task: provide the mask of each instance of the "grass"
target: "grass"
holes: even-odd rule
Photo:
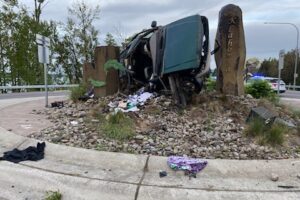
[[[245,131],[245,135],[257,138],[260,144],[269,144],[273,146],[280,145],[284,144],[284,135],[287,131],[287,127],[281,124],[266,125],[262,120],[255,118],[249,124]]]
[[[61,200],[62,198],[62,194],[58,191],[49,191],[48,190],[47,195],[45,199],[46,200]]]
[[[109,115],[107,120],[105,120],[104,125],[103,123],[102,129],[104,133],[108,138],[120,140],[126,140],[132,138],[134,135],[134,124],[133,120],[121,112],[117,112],[116,114],[111,114]]]
[[[70,99],[75,102],[77,102],[80,96],[81,98],[87,91],[87,87],[88,86],[81,84],[77,87],[75,87],[70,90],[71,91],[70,95]]]

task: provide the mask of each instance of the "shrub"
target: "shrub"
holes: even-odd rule
[[[244,133],[248,136],[254,137],[258,139],[261,144],[269,144],[273,146],[278,145],[282,145],[284,141],[284,134],[287,130],[287,127],[281,124],[273,124],[272,126],[268,125],[265,124],[264,121],[257,118],[254,118],[248,125]]]
[[[261,80],[257,80],[252,83],[246,86],[246,93],[251,95],[255,98],[259,98],[268,97],[275,93],[273,92],[271,87],[268,83],[267,81]]]
[[[259,136],[263,134],[265,128],[265,124],[264,121],[257,118],[254,118],[249,124],[245,131],[246,135],[249,136],[250,136],[254,137]]]
[[[216,90],[216,80],[212,79],[213,78],[208,78],[205,83],[206,89],[208,91],[212,91]]]
[[[270,144],[274,146],[275,145],[282,145],[284,141],[284,133],[285,133],[287,128],[283,125],[279,124],[274,124],[266,133],[266,134],[262,141],[264,143]]]
[[[117,112],[117,113],[109,115],[107,120],[105,121],[103,126],[102,128],[105,135],[110,138],[120,140],[124,140],[129,139],[134,136],[133,126],[134,124],[132,119],[128,117],[122,112]]]
[[[81,84],[77,87],[71,88],[71,90],[70,97],[72,101],[77,102],[79,97],[82,97],[87,91],[87,86],[83,84]]]
[[[47,196],[45,200],[61,200],[62,198],[62,194],[58,191],[52,192],[54,191],[48,191],[47,194]]]

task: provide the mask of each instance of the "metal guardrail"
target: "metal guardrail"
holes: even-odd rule
[[[26,85],[24,86],[0,86],[0,90],[7,89],[44,89],[45,87],[45,85]],[[77,87],[80,85],[76,84],[71,84],[69,85],[48,85],[47,88],[68,88]]]
[[[296,89],[300,89],[300,86],[295,86],[295,87],[292,85],[286,85],[286,88],[289,90],[293,90],[295,88]]]

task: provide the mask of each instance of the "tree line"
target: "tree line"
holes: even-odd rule
[[[0,10],[0,85],[26,85],[43,84],[44,80],[43,72],[43,65],[38,63],[38,59],[36,39],[36,33],[50,38],[50,59],[48,79],[50,83],[60,84],[69,83],[80,83],[82,76],[82,65],[86,62],[93,62],[94,48],[98,45],[99,29],[93,24],[100,18],[100,9],[99,5],[90,6],[82,1],[77,2],[71,5],[68,9],[68,16],[66,22],[51,21],[41,20],[43,10],[48,3],[44,0],[31,0],[35,10],[31,10],[17,0],[11,0],[7,1],[3,1]],[[108,32],[105,41],[108,45],[117,45],[112,35]]]
[[[290,50],[285,54],[284,59],[284,66],[281,72],[281,78],[286,84],[290,84],[293,85],[294,76],[295,58],[295,54],[296,54],[295,50]],[[278,77],[278,59],[276,58],[271,58],[267,59],[264,59],[261,63],[261,65],[259,69],[258,68],[258,73],[267,76],[274,77]],[[298,58],[298,60],[297,67],[298,65],[297,73],[299,74],[300,72],[300,62]],[[300,85],[300,77],[298,76],[296,80],[296,85]]]

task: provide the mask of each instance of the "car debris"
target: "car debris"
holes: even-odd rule
[[[192,158],[179,156],[169,156],[167,162],[168,164],[171,169],[176,170],[181,170],[185,171],[185,175],[189,175],[187,176],[192,177],[196,178],[196,174],[205,168],[208,163],[206,160]]]
[[[121,63],[125,66],[125,70],[121,74],[121,85],[126,87],[123,90],[131,88],[133,84],[145,86],[151,91],[171,91],[177,105],[186,106],[190,98],[192,93],[198,93],[202,90],[203,83],[209,72],[210,57],[209,46],[209,32],[208,21],[206,17],[198,15],[193,15],[173,22],[164,26],[157,26],[157,22],[153,21],[150,29],[145,30],[135,35],[121,53],[120,58]]]

